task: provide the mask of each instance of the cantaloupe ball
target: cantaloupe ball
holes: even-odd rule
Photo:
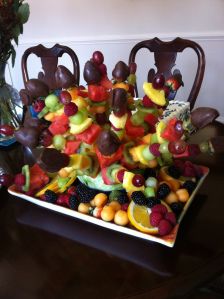
[[[117,201],[112,201],[107,205],[110,206],[115,210],[115,212],[121,209],[121,206],[119,202]]]
[[[189,198],[189,194],[187,190],[188,189],[183,188],[178,190],[177,189],[176,193],[179,201],[183,202],[187,202]]]
[[[105,205],[107,201],[108,198],[106,194],[104,193],[98,193],[94,198],[94,203],[96,207],[101,207]]]
[[[122,210],[120,210],[116,212],[114,218],[114,222],[119,225],[122,226],[126,226],[129,222],[128,216],[126,211]]]
[[[88,214],[91,206],[90,205],[89,203],[80,203],[78,207],[78,211],[81,213],[86,214]]]
[[[106,221],[108,222],[113,221],[115,214],[115,209],[114,211],[113,207],[109,206],[104,206],[101,212],[101,216],[102,220]]]
[[[178,202],[178,197],[176,193],[172,191],[166,196],[165,201],[166,203],[170,205],[171,204],[175,202]]]

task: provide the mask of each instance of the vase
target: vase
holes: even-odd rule
[[[9,125],[15,128],[15,129],[19,127],[22,121],[23,113],[23,109],[22,104],[19,93],[12,85],[7,83],[5,79],[5,73],[7,62],[1,62],[0,60],[0,125]],[[7,147],[14,143],[16,141],[13,135],[8,136],[1,134],[0,135],[0,147]]]

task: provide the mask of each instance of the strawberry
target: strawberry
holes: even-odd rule
[[[176,91],[181,87],[179,86],[184,86],[182,79],[182,76],[179,74],[175,74],[177,75],[172,75],[174,76],[166,80],[165,85],[166,86],[168,86],[171,91],[171,92]]]

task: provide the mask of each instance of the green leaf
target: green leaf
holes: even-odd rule
[[[28,3],[25,3],[21,5],[18,10],[18,14],[20,18],[21,23],[23,24],[27,22],[29,18],[30,12]]]
[[[17,25],[12,29],[12,34],[14,39],[17,38],[19,37],[17,36],[19,36],[21,32],[20,27],[21,26]]]

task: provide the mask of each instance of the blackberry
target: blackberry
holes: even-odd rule
[[[129,200],[126,191],[125,193],[123,192],[119,192],[121,193],[117,196],[117,200],[121,205],[129,202]]]
[[[69,199],[69,208],[71,208],[73,210],[77,210],[78,208],[78,206],[80,202],[77,196],[73,195],[71,195]]]
[[[163,183],[158,187],[157,194],[157,198],[159,199],[163,199],[169,194],[171,190],[169,186],[165,183]]]
[[[154,197],[150,197],[148,198],[147,199],[147,207],[152,208],[154,205],[159,204],[162,202],[158,199]]]
[[[184,205],[184,203],[180,202],[174,202],[173,204],[172,202],[170,206],[172,210],[178,218],[178,216],[179,216],[183,209]]]
[[[187,182],[186,180],[182,186],[182,188],[188,189],[187,190],[190,195],[192,192],[193,192],[197,185],[197,183],[191,180],[187,180]]]
[[[57,197],[57,195],[54,191],[47,189],[44,194],[45,201],[52,203],[56,203],[58,195]]]
[[[176,179],[177,179],[181,176],[181,172],[180,171],[176,166],[172,165],[168,167],[168,174],[172,177]]]
[[[95,196],[98,192],[98,190],[92,189],[81,183],[77,185],[76,190],[77,195],[79,200],[80,200],[81,203],[89,203]]]
[[[143,192],[141,191],[134,191],[131,195],[131,199],[133,200],[135,204],[141,205],[145,205],[147,204],[147,200]]]

